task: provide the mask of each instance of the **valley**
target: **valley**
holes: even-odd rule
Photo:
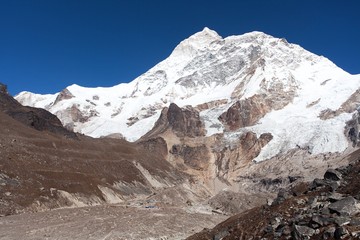
[[[106,88],[86,88],[74,84],[55,94],[39,94],[23,92],[14,97],[9,95],[5,85],[1,84],[0,105],[0,239],[186,239],[232,239],[264,236],[273,239],[277,233],[263,228],[276,211],[288,214],[288,207],[299,207],[294,205],[282,205],[283,200],[299,202],[301,198],[308,200],[308,195],[330,196],[331,189],[315,192],[310,183],[319,183],[330,169],[344,169],[348,166],[357,166],[358,157],[360,115],[360,75],[348,74],[326,58],[311,53],[299,46],[261,32],[253,32],[238,36],[221,37],[215,31],[206,28],[182,41],[166,59],[129,83]],[[279,236],[289,237],[294,230],[301,240],[301,233],[292,227],[308,225],[310,220],[306,218],[307,223],[286,219],[287,233]],[[325,183],[320,186],[331,187],[337,184],[345,188],[357,174],[342,171],[343,177],[354,176],[346,182]],[[340,192],[339,201],[352,195],[357,209],[358,194]],[[320,235],[327,229],[313,227]],[[235,225],[241,221],[247,229]],[[331,200],[321,198],[327,205]],[[290,192],[303,186],[299,192]],[[332,213],[331,219],[339,219]],[[359,216],[356,209],[354,219]],[[268,215],[261,215],[261,209]],[[262,225],[256,225],[258,219]]]

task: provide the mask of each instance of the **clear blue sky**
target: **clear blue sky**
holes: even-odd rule
[[[360,74],[360,0],[231,0],[216,1],[208,0],[185,0],[179,1],[157,0],[15,0],[0,0],[0,81],[8,85],[11,95],[24,90],[40,93],[55,93],[74,83],[87,87],[111,86],[124,82],[129,82],[168,56],[179,42],[196,32],[200,31],[206,26],[216,31],[222,36],[237,35],[252,31],[262,31],[276,37],[285,37],[289,42],[296,43],[317,54],[326,56],[343,69],[354,74]]]

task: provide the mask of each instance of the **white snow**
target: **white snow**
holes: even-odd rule
[[[74,124],[74,130],[95,137],[100,137],[119,132],[128,140],[135,141],[150,130],[160,115],[162,109],[173,102],[182,107],[188,105],[194,106],[212,101],[226,99],[229,103],[203,111],[200,115],[207,129],[207,136],[224,132],[224,126],[217,118],[240,98],[244,99],[260,93],[266,93],[275,86],[281,84],[285,91],[295,91],[295,97],[292,103],[280,110],[268,113],[257,125],[226,134],[229,140],[247,130],[255,131],[258,135],[269,131],[274,137],[255,160],[261,161],[294,148],[307,148],[311,153],[341,152],[349,145],[344,135],[345,123],[352,114],[344,114],[325,121],[318,118],[321,111],[326,109],[337,110],[360,86],[360,75],[350,75],[325,58],[311,53],[296,45],[260,32],[254,32],[223,38],[214,31],[207,28],[182,41],[174,50],[169,57],[129,83],[125,83],[107,88],[87,88],[76,85],[72,85],[67,88],[75,97],[54,103],[58,94],[44,95],[22,92],[15,98],[25,105],[45,108],[57,115],[64,124]],[[74,122],[68,109],[74,106],[84,115],[90,117],[86,122]],[[243,83],[237,99],[232,97],[232,92]],[[309,103],[318,102],[309,108]]]

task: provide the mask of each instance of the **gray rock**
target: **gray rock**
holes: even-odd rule
[[[276,205],[280,204],[286,200],[287,199],[291,197],[291,195],[288,191],[284,189],[280,189],[277,196],[272,203],[272,205]]]
[[[330,200],[328,201],[335,202],[343,199],[344,197],[342,194],[338,193],[332,193],[329,197],[328,199]]]
[[[273,229],[275,229],[280,225],[281,221],[282,220],[278,217],[276,217],[270,221],[270,223]]]
[[[337,217],[339,218],[335,218],[334,222],[339,226],[342,226],[350,224],[351,220],[351,218],[347,217]]]
[[[214,236],[213,240],[214,238],[214,240],[218,240],[222,239],[230,234],[227,230],[224,230],[219,232]]]
[[[359,212],[359,209],[357,205],[357,200],[354,198],[350,196],[338,201],[331,204],[330,204],[328,208],[332,211],[337,213],[342,216],[352,216]]]
[[[352,218],[350,222],[350,225],[353,226],[360,226],[360,218]]]
[[[289,226],[287,224],[283,223],[281,223],[275,230],[274,236],[276,237],[280,237],[285,234],[287,234],[285,233],[289,234],[292,232],[290,231],[289,230]]]
[[[338,171],[334,169],[328,169],[324,175],[324,179],[329,180],[338,181],[342,179],[341,173]]]
[[[292,183],[296,181],[301,178],[303,177],[300,176],[289,176],[288,178],[291,184]]]
[[[272,233],[274,230],[272,226],[270,225],[269,225],[265,227],[264,232],[265,233]]]
[[[326,185],[326,181],[322,179],[316,178],[315,178],[309,186],[310,191],[311,190],[314,190],[318,188]]]
[[[309,227],[305,226],[294,225],[294,228],[292,233],[292,237],[297,240],[298,239],[310,239],[310,237],[314,235],[316,232],[315,230]]]
[[[328,184],[328,185],[330,188],[332,192],[334,192],[339,188],[340,184],[340,182],[338,181],[330,181]]]
[[[325,240],[329,239],[333,239],[334,238],[334,234],[336,229],[335,227],[331,227],[327,229],[326,229],[323,234],[323,239]]]
[[[331,214],[329,208],[325,207],[326,208],[321,209],[320,213],[324,215],[330,215]]]
[[[314,197],[310,197],[307,202],[307,204],[311,205],[312,209],[313,208],[317,205],[318,199],[318,197],[316,196]]]
[[[352,237],[356,239],[359,239],[360,237],[360,231],[352,231],[351,234]]]
[[[328,225],[333,222],[333,219],[318,215],[314,216],[313,216],[310,223],[313,228],[317,228]]]
[[[351,164],[343,166],[335,169],[343,175],[345,175],[349,173],[353,167],[353,164]]]
[[[335,239],[342,239],[348,236],[349,234],[349,233],[345,227],[339,227],[335,229],[334,235]]]

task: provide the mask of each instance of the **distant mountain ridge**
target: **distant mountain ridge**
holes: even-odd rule
[[[200,32],[196,33],[183,41],[176,47],[169,57],[129,83],[107,88],[86,88],[75,85],[70,86],[59,93],[51,95],[41,95],[27,92],[23,92],[16,96],[17,101],[25,105],[44,108],[55,114],[67,128],[95,137],[118,136],[134,142],[152,129],[164,108],[173,103],[180,107],[191,106],[199,112],[200,119],[204,124],[206,136],[217,134],[223,134],[225,144],[231,146],[245,133],[250,131],[259,136],[263,134],[271,134],[271,139],[254,159],[258,161],[266,160],[293,149],[306,149],[312,154],[331,152],[342,152],[350,145],[345,127],[347,122],[351,120],[359,105],[360,75],[350,75],[325,58],[309,52],[297,45],[289,43],[284,39],[275,38],[262,32],[254,32],[223,38],[212,30],[205,28]]]

